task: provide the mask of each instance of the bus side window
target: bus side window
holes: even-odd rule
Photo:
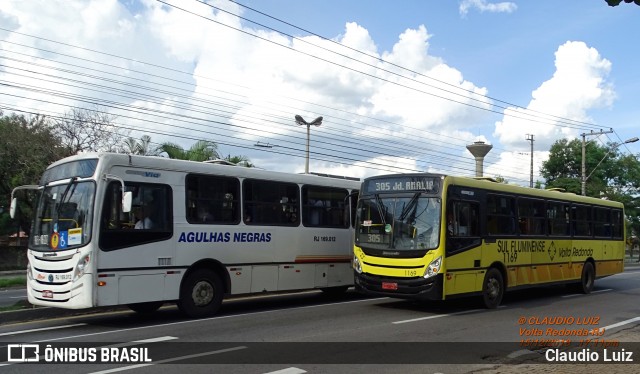
[[[451,253],[461,249],[474,247],[480,245],[479,228],[479,205],[475,203],[463,201],[456,201],[449,205],[447,212],[447,251]]]
[[[103,215],[99,245],[103,251],[110,251],[158,241],[168,240],[173,236],[173,230],[172,191],[170,185],[126,182],[126,187],[128,191],[134,192],[134,207],[138,208],[147,197],[153,197],[153,209],[149,218],[153,224],[150,228],[143,225],[143,229],[124,232],[123,229],[129,230],[135,227],[133,212],[127,213],[121,212],[121,188],[119,183],[111,182],[108,187],[103,204]]]

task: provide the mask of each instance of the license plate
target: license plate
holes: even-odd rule
[[[394,282],[383,282],[382,285],[382,289],[387,290],[397,290],[398,288],[398,284]]]
[[[42,290],[42,297],[45,298],[53,298],[53,291],[48,290],[44,290],[43,292]]]

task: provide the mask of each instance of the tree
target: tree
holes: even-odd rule
[[[547,181],[546,188],[562,188],[566,191],[578,194],[581,194],[581,181],[582,173],[581,169],[582,149],[582,142],[578,139],[574,139],[570,141],[567,139],[562,139],[557,141],[551,146],[548,160],[542,163],[541,174]],[[588,141],[585,148],[586,173],[589,177],[587,181],[586,188],[587,195],[591,196],[600,197],[600,192],[607,184],[609,173],[613,166],[615,158],[615,153],[608,157],[604,157],[610,152],[610,148],[599,146],[594,141]],[[596,168],[596,165],[602,160],[601,164]]]
[[[53,131],[58,137],[62,143],[61,144],[69,148],[73,154],[83,151],[116,151],[122,143],[124,138],[128,135],[128,131],[113,125],[113,121],[117,118],[98,107],[94,109],[74,109],[64,114],[63,118],[56,119],[53,124]]]
[[[126,153],[138,155],[142,155],[157,156],[162,152],[158,147],[152,148],[151,145],[151,137],[148,135],[142,135],[139,141],[130,136],[124,140],[122,150]]]
[[[28,117],[14,114],[5,116],[0,110],[0,206],[5,206],[2,215],[7,214],[12,189],[20,185],[31,184],[37,184],[42,174],[48,165],[57,160],[72,154],[71,150],[63,145],[61,140],[55,133],[46,117],[39,115]],[[9,229],[13,230],[18,226],[27,232],[29,228],[30,206],[31,194],[25,194],[20,198],[23,203],[19,207],[18,221],[11,221],[4,217],[0,222],[0,234],[6,233]]]
[[[614,7],[619,5],[623,0],[605,0],[609,6]],[[630,3],[632,2],[640,6],[640,0],[624,0],[625,3]]]
[[[177,144],[169,142],[161,144],[158,149],[159,149],[160,153],[166,153],[167,156],[172,159],[176,159],[196,161],[204,161],[216,159],[220,157],[217,150],[218,146],[214,141],[199,140],[187,150],[186,150]]]
[[[248,157],[243,155],[239,156],[232,156],[229,154],[223,159],[239,166],[242,166],[250,168],[255,166],[250,162],[250,161]]]
[[[509,181],[505,178],[500,175],[497,175],[493,178],[496,182],[504,184],[509,184]]]

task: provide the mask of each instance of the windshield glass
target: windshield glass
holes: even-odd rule
[[[70,182],[44,188],[39,196],[30,241],[30,248],[37,251],[60,250],[74,248],[86,244],[90,240],[95,190],[95,183],[91,181],[78,182],[73,178],[68,180]]]
[[[423,196],[420,192],[412,195],[390,197],[375,195],[370,198],[364,198],[359,201],[357,222],[356,229],[357,233],[356,240],[356,245],[380,249],[409,250],[425,250],[437,248],[439,243],[439,232],[441,208],[441,198]]]

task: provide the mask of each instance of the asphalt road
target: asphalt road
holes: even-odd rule
[[[41,355],[48,343],[55,349],[94,348],[98,354],[105,348],[149,348],[151,362],[72,364],[25,364],[10,362],[0,363],[2,373],[27,373],[45,370],[49,373],[107,373],[125,371],[139,373],[186,371],[193,373],[273,373],[286,374],[305,373],[464,373],[491,369],[504,363],[512,363],[536,353],[520,342],[527,339],[559,339],[549,335],[560,331],[599,330],[602,336],[588,336],[588,340],[617,341],[619,332],[640,325],[640,310],[636,304],[640,293],[640,269],[635,268],[618,275],[596,281],[595,291],[589,295],[573,294],[564,287],[543,288],[508,294],[500,308],[491,311],[481,308],[477,300],[467,299],[452,302],[424,304],[387,298],[366,298],[351,292],[339,298],[328,299],[317,292],[233,300],[224,303],[220,315],[195,321],[183,318],[173,306],[167,306],[151,317],[143,317],[125,311],[4,325],[0,325],[0,358],[9,344],[38,344]],[[557,325],[558,318],[572,322]],[[573,336],[574,341],[585,337]],[[640,347],[636,359],[640,361]]]
[[[0,307],[4,307],[13,305],[22,300],[27,301],[27,293],[25,288],[7,288],[5,289],[0,289]]]

